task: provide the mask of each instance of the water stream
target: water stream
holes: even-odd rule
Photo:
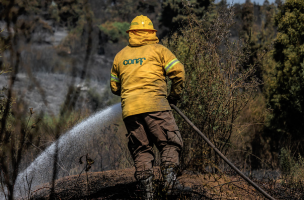
[[[24,196],[26,192],[29,188],[27,182],[31,181],[31,188],[35,188],[35,186],[52,181],[54,161],[57,151],[57,174],[56,179],[66,176],[79,173],[80,168],[74,166],[79,166],[78,160],[80,156],[87,154],[87,153],[96,160],[102,157],[106,158],[97,166],[97,170],[103,170],[110,169],[111,163],[111,159],[107,161],[106,156],[107,152],[102,152],[102,147],[110,142],[109,140],[115,140],[113,142],[119,145],[120,139],[113,133],[111,133],[110,125],[117,124],[121,119],[121,103],[109,107],[91,116],[71,129],[50,146],[39,156],[22,172],[18,175],[15,190],[17,196]],[[58,147],[56,152],[56,142]],[[99,153],[101,157],[97,157]]]

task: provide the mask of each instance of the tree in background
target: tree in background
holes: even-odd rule
[[[244,60],[243,66],[246,70],[247,69],[252,65],[254,64],[259,65],[258,61],[257,63],[258,57],[258,51],[261,47],[261,43],[259,42],[258,35],[260,30],[259,29],[259,23],[258,25],[257,20],[259,17],[260,13],[254,13],[255,7],[261,8],[260,7],[260,6],[253,4],[250,0],[246,0],[246,2],[242,5],[241,16],[243,24],[240,33],[240,37],[244,40],[245,44],[244,51],[245,55],[247,55],[247,59]],[[261,73],[261,66],[257,66],[255,74],[260,80],[262,80]]]
[[[169,33],[173,34],[175,32],[181,27],[184,22],[187,22],[188,16],[189,13],[186,13],[185,7],[189,8],[191,9],[191,13],[193,13],[197,20],[200,20],[200,22],[204,22],[202,21],[201,21],[204,14],[206,14],[209,8],[212,7],[214,0],[206,0],[202,1],[196,0],[187,1],[181,0],[165,0],[162,4],[162,11],[161,15],[160,20],[161,25],[166,27],[169,28]]]
[[[88,1],[89,0],[53,0],[52,2],[48,2],[47,7],[50,9],[48,10],[54,12],[49,14],[51,14],[55,13],[59,16],[54,16],[56,19],[60,21],[60,23],[66,26],[70,29],[75,28],[86,14],[90,14],[84,11],[84,7],[85,7]],[[90,9],[90,13],[92,16],[92,12]]]
[[[269,88],[270,80],[269,76],[272,71],[275,64],[275,62],[273,58],[273,42],[277,35],[277,28],[275,24],[275,16],[278,11],[278,7],[274,4],[269,4],[268,0],[266,0],[263,5],[261,9],[261,17],[263,21],[262,20],[261,26],[261,30],[258,35],[258,38],[261,44],[261,46],[258,53],[258,56],[264,56],[263,62],[261,63],[262,67],[263,92],[266,96],[269,92],[268,90]]]
[[[254,5],[250,0],[246,0],[246,1],[242,6],[241,10],[242,28],[240,34],[241,37],[245,39],[249,39],[247,38],[250,37],[252,31],[254,19]]]
[[[75,52],[79,53],[85,51],[83,47],[87,45],[84,41],[87,41],[83,38],[87,38],[88,32],[92,32],[92,28],[94,16],[93,11],[91,10],[87,0],[54,0],[51,2],[47,2],[46,7],[48,8],[48,12],[51,17],[59,23],[59,25],[67,27],[69,31],[69,34],[58,48],[59,49],[65,49],[68,53]]]
[[[270,79],[269,86],[268,103],[272,110],[272,115],[270,116],[269,127],[272,132],[273,139],[276,139],[278,148],[286,145],[299,152],[304,153],[303,141],[304,139],[303,133],[304,129],[303,121],[304,121],[304,44],[304,1],[292,0],[288,0],[280,7],[280,12],[276,15],[275,22],[278,27],[278,34],[275,41],[273,57],[276,63],[273,70],[269,75]]]
[[[247,57],[242,66],[246,69],[250,67],[254,62],[257,66],[255,75],[264,83],[264,73],[265,67],[263,63],[266,59],[265,58],[272,48],[272,43],[276,35],[276,30],[273,19],[276,12],[277,12],[277,8],[274,3],[270,4],[268,0],[264,1],[263,5],[259,5],[251,2],[250,0],[246,0],[244,4],[235,4],[236,20],[234,27],[234,36],[239,36],[244,42],[244,52]],[[263,85],[261,84],[259,89],[263,89]]]
[[[155,19],[155,12],[157,15],[157,13],[160,8],[161,2],[163,1],[157,0],[151,0],[147,1],[143,0],[108,0],[109,5],[107,10],[106,11],[109,17],[107,20],[114,21],[125,21],[129,22],[138,15],[146,15],[151,19]]]
[[[272,57],[273,41],[275,39],[277,31],[273,19],[277,10],[277,6],[267,0],[261,5],[254,4],[248,0],[243,4],[235,4],[234,7],[236,14],[235,23],[232,29],[232,38],[236,38],[240,37],[243,41],[243,52],[246,58],[243,60],[242,67],[249,70],[251,66],[255,65],[255,75],[260,81],[259,89],[254,100],[249,102],[247,107],[242,111],[239,117],[236,121],[235,131],[233,137],[234,144],[236,149],[243,149],[238,153],[243,155],[234,155],[235,158],[242,158],[241,163],[245,163],[244,166],[249,162],[249,166],[256,169],[259,168],[268,168],[276,165],[276,162],[274,158],[273,150],[268,142],[271,138],[264,134],[264,126],[268,113],[266,105],[265,93],[267,93],[269,79],[268,74],[271,72],[274,61]],[[248,161],[243,162],[245,156]]]
[[[273,41],[275,38],[277,33],[276,28],[274,22],[274,18],[277,8],[274,3],[271,4],[266,0],[259,10],[260,12],[259,16],[260,20],[260,24],[259,28],[253,30],[257,31],[254,35],[258,43],[258,47],[254,55],[257,57],[253,58],[258,61],[258,71],[257,76],[262,80],[262,84],[260,86],[261,91],[257,94],[257,98],[250,107],[253,107],[254,112],[250,113],[251,120],[246,120],[246,123],[253,123],[249,130],[254,134],[251,134],[252,139],[251,143],[252,149],[252,154],[255,156],[250,156],[251,163],[252,169],[266,168],[278,166],[275,158],[276,154],[273,149],[269,142],[272,139],[264,132],[265,126],[265,122],[269,113],[269,111],[266,106],[266,97],[265,97],[268,92],[269,79],[268,74],[273,69],[274,61],[272,57],[273,47]]]

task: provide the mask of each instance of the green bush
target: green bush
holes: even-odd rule
[[[128,37],[129,37],[127,33],[126,32],[129,28],[130,23],[126,22],[107,22],[99,26],[100,30],[104,32],[107,36],[108,35],[110,41],[115,43],[119,41],[126,42],[128,41]]]

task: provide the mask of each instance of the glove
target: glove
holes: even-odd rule
[[[178,100],[178,99],[173,98],[170,96],[169,95],[167,99],[170,105],[171,104],[176,105]]]

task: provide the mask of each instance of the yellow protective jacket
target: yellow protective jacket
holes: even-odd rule
[[[155,32],[147,31],[129,31],[129,45],[124,48],[115,56],[111,72],[111,89],[114,94],[121,96],[121,102],[123,114],[123,118],[141,113],[171,110],[171,109],[167,100],[167,85],[165,76],[168,76],[172,83],[170,94],[170,96],[177,99],[179,98],[183,88],[185,77],[184,67],[173,54],[171,51],[162,45],[158,44],[158,39]]]

